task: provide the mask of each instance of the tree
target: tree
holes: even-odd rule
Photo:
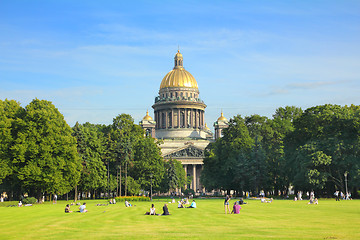
[[[76,137],[79,156],[81,159],[82,164],[82,168],[81,179],[79,183],[80,188],[84,191],[88,191],[93,192],[93,196],[95,199],[95,191],[98,189],[103,189],[106,185],[106,167],[103,161],[102,157],[105,153],[104,145],[102,143],[104,139],[102,133],[98,130],[96,126],[89,123],[86,123],[82,125],[76,123],[73,129],[73,135]]]
[[[60,193],[64,194],[73,189],[80,179],[81,166],[77,152],[75,138],[71,136],[71,129],[66,123],[62,114],[55,107],[50,101],[34,99],[31,103],[26,106],[22,125],[15,144],[13,148],[14,155],[13,162],[17,169],[15,173],[25,191],[35,196],[39,199],[44,192],[53,193]]]
[[[359,180],[359,169],[360,165],[359,150],[360,150],[359,143],[360,129],[359,106],[342,107],[338,105],[328,104],[309,108],[298,118],[294,122],[295,131],[287,136],[286,153],[288,161],[289,171],[293,176],[292,180],[295,186],[302,187],[307,186],[323,190],[321,191],[331,193],[336,188],[345,191],[344,173],[348,171],[349,186],[356,190],[357,188],[356,184]]]
[[[238,169],[243,167],[244,160],[248,159],[254,142],[250,135],[244,120],[239,114],[232,119],[230,119],[228,128],[223,130],[224,136],[216,141],[215,143],[209,144],[205,151],[204,166],[201,177],[201,181],[206,188],[210,190],[213,189],[222,189],[224,190],[239,189],[239,179],[243,179],[239,174]]]
[[[170,190],[170,191],[174,191],[175,189],[185,187],[183,186],[187,184],[187,179],[185,170],[182,165],[181,162],[175,159],[169,159],[169,160],[165,162],[165,168],[166,173],[164,176],[162,184],[162,191],[166,192]]]
[[[20,105],[19,103],[13,100],[9,100],[5,99],[4,101],[0,100],[0,185],[2,182],[2,180],[11,175],[14,171],[13,166],[13,156],[11,149],[15,142],[17,138],[17,134],[18,132],[17,127],[20,123],[22,117],[24,113],[24,109]]]
[[[118,172],[120,179],[120,183],[121,185],[122,169],[124,167],[125,181],[124,180],[125,187],[124,192],[126,197],[127,193],[127,184],[128,168],[133,165],[134,155],[134,148],[140,139],[144,138],[144,133],[143,129],[139,126],[134,124],[134,120],[130,115],[126,114],[121,114],[114,118],[111,131],[111,137],[116,147],[115,152],[117,166]],[[120,194],[121,196],[121,189]]]
[[[164,168],[164,163],[158,141],[150,137],[144,137],[144,134],[137,142],[134,147],[134,157],[133,164],[130,171],[131,176],[140,184],[141,188],[146,190],[150,190],[151,180],[151,174],[152,176],[152,185],[154,190],[159,189],[161,181],[164,176],[165,169]]]

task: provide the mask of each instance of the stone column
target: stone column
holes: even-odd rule
[[[187,164],[184,164],[185,175],[187,178]],[[187,185],[185,183],[185,189],[187,189]]]
[[[172,124],[171,125],[173,129],[174,127],[174,116],[173,112],[174,114],[174,109],[171,109],[171,116]]]
[[[195,117],[195,128],[198,128],[198,117],[197,110],[194,111]]]
[[[159,129],[163,128],[162,127],[162,114],[160,110],[158,114],[159,114]]]
[[[184,112],[184,119],[185,117],[184,122],[185,128],[189,127],[188,126],[188,119],[187,114],[187,110],[185,107]]]
[[[202,126],[204,127],[205,126],[205,122],[204,117],[205,119],[204,115],[204,111],[202,111]]]
[[[182,127],[181,126],[180,123],[180,114],[181,112],[179,107],[178,112],[178,128]]]
[[[196,176],[196,166],[197,165],[193,164],[193,189],[195,193],[197,189]]]
[[[165,109],[164,113],[165,111],[165,129],[169,128],[168,127],[168,113]]]

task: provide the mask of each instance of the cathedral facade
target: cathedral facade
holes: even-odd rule
[[[161,146],[162,155],[165,160],[170,158],[175,159],[181,162],[187,175],[192,181],[190,188],[197,192],[204,192],[205,190],[200,182],[200,176],[203,165],[204,152],[207,145],[222,135],[222,130],[228,126],[227,120],[222,113],[218,120],[214,123],[215,131],[215,137],[208,127],[205,121],[205,111],[206,105],[200,98],[198,85],[195,79],[183,66],[183,57],[179,49],[174,58],[174,67],[162,80],[158,94],[152,107],[154,110],[154,119],[147,113],[140,123],[140,126],[145,130],[146,134],[163,141]]]

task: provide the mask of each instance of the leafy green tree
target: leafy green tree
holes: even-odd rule
[[[119,175],[120,183],[122,183],[122,169],[124,169],[125,180],[124,183],[124,191],[125,197],[127,194],[127,183],[130,181],[127,181],[128,173],[134,165],[134,158],[135,150],[136,146],[140,140],[144,138],[144,132],[142,128],[138,125],[134,124],[134,120],[130,115],[126,114],[121,114],[114,118],[111,131],[111,137],[116,147],[114,151],[115,153],[117,167],[115,168],[119,169]],[[133,179],[137,180],[136,178]],[[121,195],[121,189],[120,192]]]
[[[243,179],[243,176],[239,176],[238,168],[244,166],[241,166],[245,159],[248,159],[254,142],[250,135],[244,119],[239,114],[232,119],[230,119],[228,128],[223,130],[224,136],[208,146],[205,151],[204,166],[201,177],[201,181],[208,190],[215,189],[231,190],[232,189],[239,189],[239,179]]]
[[[93,192],[93,197],[95,197],[95,192],[98,188],[100,190],[105,188],[107,182],[106,173],[106,167],[103,161],[102,156],[105,150],[102,143],[103,137],[102,133],[98,130],[96,126],[88,123],[81,125],[77,123],[76,124],[73,129],[73,135],[77,138],[78,148],[78,152],[81,159],[83,168],[82,167],[81,179],[79,183],[80,188],[84,191],[88,191]]]
[[[19,103],[13,100],[9,100],[5,99],[4,101],[0,100],[0,185],[2,182],[2,180],[11,175],[14,171],[13,166],[13,157],[12,148],[17,138],[18,130],[18,126],[22,120],[21,119],[24,113],[24,109],[20,105]]]
[[[130,171],[131,176],[140,184],[141,188],[146,190],[150,190],[151,181],[154,190],[159,189],[161,181],[164,176],[165,171],[164,167],[164,163],[158,141],[150,137],[144,137],[144,134],[139,140],[134,147],[134,159],[133,164]]]
[[[40,199],[42,192],[65,194],[73,189],[80,179],[81,166],[77,152],[75,138],[71,136],[71,129],[66,123],[62,114],[55,107],[50,101],[34,99],[31,103],[26,106],[23,122],[16,143],[13,148],[14,156],[14,163],[18,170],[14,173],[20,181],[24,190]]]
[[[359,106],[348,106],[342,107],[338,105],[333,105],[328,104],[309,108],[298,118],[294,122],[295,131],[287,136],[287,143],[286,152],[288,161],[289,171],[293,176],[292,180],[296,187],[304,187],[309,186],[315,189],[323,189],[324,192],[330,193],[336,188],[345,192],[344,173],[348,171],[349,185],[354,190],[358,189],[354,183],[358,183],[359,176],[358,173],[360,160],[359,155],[359,138],[360,134],[359,115]]]
[[[266,152],[267,156],[267,161],[269,172],[269,178],[268,182],[271,183],[274,192],[278,192],[280,190],[286,192],[289,185],[289,177],[287,169],[287,162],[285,156],[285,139],[287,135],[291,133],[294,129],[293,123],[295,119],[299,118],[303,112],[302,109],[294,106],[286,106],[285,108],[281,107],[276,110],[272,120],[269,123],[272,130],[272,134],[270,136],[267,140],[267,148]]]

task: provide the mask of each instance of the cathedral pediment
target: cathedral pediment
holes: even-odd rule
[[[194,145],[188,145],[185,147],[180,149],[176,149],[176,150],[167,154],[162,157],[166,158],[203,158],[204,156],[204,150],[193,146]]]

